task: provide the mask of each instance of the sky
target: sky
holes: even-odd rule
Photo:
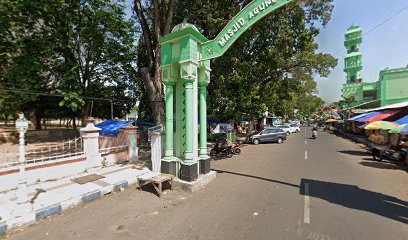
[[[334,56],[340,61],[338,65],[327,78],[316,78],[318,85],[319,95],[328,103],[341,100],[341,87],[346,81],[346,76],[343,71],[344,59],[346,52],[344,45],[344,34],[349,26],[353,24],[359,25],[362,29],[364,34],[388,18],[394,15],[408,5],[408,0],[334,0],[334,9],[331,20],[324,30],[323,28],[316,41],[319,45],[319,52],[333,54],[340,50],[343,50]],[[387,67],[392,68],[400,68],[408,66],[408,8],[393,18],[363,37],[363,42],[360,48],[363,64],[362,76],[365,81],[370,82],[378,81],[380,70]]]

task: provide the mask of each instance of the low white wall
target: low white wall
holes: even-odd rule
[[[27,183],[29,185],[34,184],[38,182],[42,182],[57,179],[59,179],[81,173],[90,168],[89,163],[85,160],[82,161],[62,164],[61,165],[51,166],[30,170],[26,171]],[[0,192],[9,190],[17,188],[19,176],[19,172],[0,176]],[[31,164],[27,166],[27,168],[37,166],[45,165],[53,163],[58,163],[58,161],[54,162],[47,162],[39,164]],[[74,157],[65,159],[63,160],[66,161],[83,158],[86,156],[78,156]],[[8,170],[18,169],[19,166],[7,169]]]

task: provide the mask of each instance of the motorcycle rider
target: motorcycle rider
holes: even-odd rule
[[[312,131],[312,138],[316,138],[317,136],[317,124],[314,124]]]

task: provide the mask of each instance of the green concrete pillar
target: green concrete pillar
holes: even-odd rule
[[[172,160],[174,156],[173,135],[174,130],[173,123],[173,114],[174,116],[173,107],[173,90],[174,82],[164,82],[164,83],[166,87],[166,96],[165,94],[166,102],[165,108],[166,120],[166,131],[165,156],[164,160]]]
[[[199,100],[200,120],[200,147],[199,156],[202,160],[208,158],[207,151],[207,86],[208,84],[206,82],[202,83],[200,81],[199,96]]]
[[[193,118],[193,102],[194,90],[193,88],[194,78],[185,78],[181,79],[184,80],[185,84],[185,120],[186,124],[185,147],[184,162],[187,163],[194,163],[193,142],[194,133],[193,124],[194,119]]]
[[[206,61],[201,61],[198,70],[199,95],[199,100],[200,122],[200,142],[199,159],[208,159],[207,150],[207,87],[210,81],[210,61],[208,60]]]

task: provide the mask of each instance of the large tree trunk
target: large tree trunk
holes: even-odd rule
[[[35,130],[40,130],[42,129],[41,122],[41,117],[38,110],[37,109],[30,112],[30,114],[31,120],[34,126]]]
[[[160,46],[158,42],[159,39],[170,32],[176,0],[171,0],[166,3],[166,1],[161,1],[155,0],[151,1],[153,7],[152,26],[145,15],[147,11],[143,9],[141,0],[134,0],[134,9],[138,17],[142,29],[143,37],[146,43],[148,60],[148,68],[141,69],[143,81],[149,96],[150,104],[155,122],[157,124],[164,124],[164,110],[163,93],[161,81],[161,69],[160,65],[161,61],[161,54]]]
[[[83,108],[81,112],[81,123],[83,127],[85,127],[87,123],[88,119],[90,115],[90,110],[91,106],[90,102],[87,102]]]
[[[77,128],[76,123],[76,116],[73,116],[72,121],[72,128],[75,129]]]
[[[164,106],[162,90],[161,83],[161,78],[160,74],[155,76],[156,77],[152,79],[148,68],[144,68],[143,70],[142,68],[143,80],[147,91],[149,96],[150,104],[155,123],[158,125],[160,124],[164,124]],[[159,69],[158,71],[160,72],[160,66],[155,66]]]

